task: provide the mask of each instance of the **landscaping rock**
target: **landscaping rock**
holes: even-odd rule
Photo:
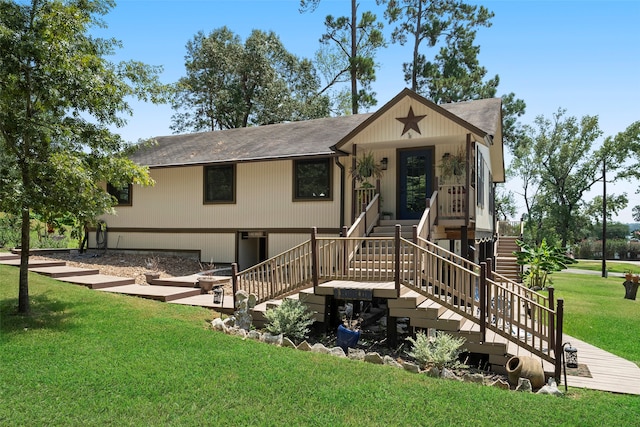
[[[348,358],[353,360],[357,360],[364,361],[365,357],[365,351],[361,349],[349,348],[348,349]]]
[[[311,347],[311,351],[316,353],[327,354],[330,352],[324,345],[320,343],[317,343],[312,346]]]
[[[384,362],[382,357],[376,352],[372,352],[374,353],[369,353],[365,354],[364,361],[369,363],[378,364],[383,364]]]
[[[255,330],[250,330],[247,335],[247,338],[250,339],[254,340],[259,341],[262,339],[262,335],[259,331]]]
[[[224,323],[225,328],[233,328],[235,325],[235,318],[234,316],[230,316],[223,320],[223,325]]]
[[[211,323],[214,330],[219,331],[224,331],[225,328],[223,320],[220,318],[215,318]]]
[[[342,348],[338,346],[339,347],[334,347],[329,350],[329,354],[333,355],[333,356],[345,358],[347,357],[343,349]]]
[[[440,376],[440,370],[436,367],[434,366],[425,371],[425,373],[426,375],[434,378],[439,378]]]
[[[298,351],[299,350],[304,351],[311,351],[311,347],[307,341],[306,340],[302,342],[297,346]]]
[[[288,337],[284,337],[282,341],[282,347],[294,348],[295,350],[296,346]]]
[[[396,361],[393,357],[386,355],[385,355],[383,359],[383,364],[389,366],[395,367],[398,368],[402,368],[402,365]]]
[[[519,378],[518,384],[515,390],[517,391],[526,392],[532,392],[532,388],[531,383],[529,379],[523,378]]]
[[[480,373],[465,373],[463,377],[464,382],[468,382],[482,384],[484,383],[484,375]]]
[[[490,384],[491,387],[495,387],[500,389],[509,390],[510,388],[509,382],[501,379],[498,379],[496,380]]]
[[[246,331],[243,329],[236,327],[231,328],[227,329],[227,332],[229,335],[238,336],[244,339],[246,338]]]
[[[443,368],[441,373],[441,377],[446,379],[459,380],[461,379],[452,371],[446,368]]]
[[[282,334],[276,335],[272,335],[268,333],[264,333],[262,337],[263,341],[263,342],[274,345],[281,346],[283,341],[283,336]]]
[[[543,386],[540,390],[538,390],[537,394],[544,394],[556,396],[562,396],[563,394],[558,388],[556,383],[554,379],[550,378],[547,385]]]
[[[413,373],[419,373],[420,371],[420,369],[418,365],[414,363],[406,361],[405,361],[402,363],[402,367],[406,370]]]

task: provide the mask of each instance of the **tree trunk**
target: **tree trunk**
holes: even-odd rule
[[[30,247],[30,223],[29,210],[26,206],[22,208],[21,243],[21,257],[19,279],[19,289],[18,312],[22,314],[29,314],[30,310],[30,306],[28,284],[28,267]]]
[[[351,0],[352,11],[351,18],[351,62],[350,67],[352,103],[352,114],[358,114],[358,102],[357,79],[357,65],[356,61],[357,49],[356,39],[357,35],[356,27],[357,23],[357,7],[356,0]]]

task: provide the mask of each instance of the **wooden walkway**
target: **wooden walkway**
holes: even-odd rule
[[[233,296],[225,292],[223,305],[213,303],[213,296],[209,294],[201,294],[199,288],[194,289],[195,283],[194,277],[188,276],[181,278],[156,280],[153,285],[134,285],[133,279],[117,278],[80,270],[73,267],[67,267],[69,276],[65,275],[64,266],[38,262],[34,262],[30,270],[51,276],[57,280],[86,286],[97,290],[149,298],[176,304],[198,306],[227,311],[233,310]],[[569,387],[583,388],[625,394],[640,395],[640,368],[633,363],[566,334],[562,342],[570,342],[578,351],[578,363],[582,365],[583,376],[577,376],[575,370],[568,369],[567,382]],[[333,288],[353,288],[354,282],[334,282],[330,284],[320,285],[320,293],[333,294]],[[0,252],[0,264],[15,266],[18,256]],[[396,291],[391,283],[378,284],[376,292],[386,295]],[[371,288],[373,284],[361,284],[361,288]],[[117,281],[117,285],[104,286]],[[589,376],[584,376],[585,366]],[[509,353],[514,350],[510,346]]]

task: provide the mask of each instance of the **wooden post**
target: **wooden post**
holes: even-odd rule
[[[232,309],[235,309],[236,305],[236,295],[238,288],[238,267],[237,263],[232,263],[231,265],[232,283],[232,297],[233,305]],[[224,305],[224,301],[222,301],[222,306]]]
[[[492,280],[494,280],[493,271],[493,262],[492,258],[488,258],[486,259],[487,271],[487,279]]]
[[[313,227],[311,235],[311,244],[312,266],[312,281],[314,288],[314,294],[317,289],[319,282],[318,264],[319,260],[318,258],[317,241],[317,227]]]
[[[389,308],[387,308],[387,343],[390,348],[397,346],[397,318],[390,315],[389,312]]]
[[[414,244],[418,245],[418,234],[417,225],[413,225],[412,228],[412,240]]]
[[[487,264],[483,262],[480,265],[480,287],[479,292],[480,324],[481,342],[485,343],[486,339],[486,309],[487,305],[486,303],[487,297],[486,293],[487,287]]]
[[[401,234],[401,225],[397,224],[395,227],[395,253],[394,278],[396,290],[397,293],[395,298],[399,298],[400,294],[400,277],[401,259],[400,261],[401,252],[400,248],[401,242],[400,238]]]
[[[342,229],[343,249],[343,274],[347,274],[346,273],[348,269],[348,239],[347,241],[348,228],[344,225]]]
[[[460,254],[462,258],[469,259],[469,245],[468,232],[468,228],[466,225],[461,227],[460,232],[461,230],[461,254]]]
[[[549,306],[549,326],[548,324],[549,332],[549,348],[555,341],[555,320],[554,315],[555,307],[554,294],[554,290],[553,286],[548,286]]]
[[[562,358],[563,320],[563,316],[564,300],[560,298],[557,301],[557,319],[554,354],[555,360],[555,370],[554,374],[555,378],[557,384],[560,384],[562,364]]]

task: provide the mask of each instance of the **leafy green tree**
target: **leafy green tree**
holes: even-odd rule
[[[376,15],[369,11],[364,11],[358,19],[358,4],[355,0],[351,0],[351,12],[350,16],[335,17],[329,14],[325,19],[326,33],[322,35],[320,42],[326,46],[330,45],[334,46],[324,56],[330,55],[333,59],[324,62],[330,63],[333,76],[328,78],[324,91],[338,83],[349,82],[351,95],[351,114],[358,114],[359,108],[367,108],[376,104],[375,93],[371,88],[371,84],[375,79],[375,71],[376,65],[374,60],[376,51],[386,45],[382,32],[383,24],[377,21]],[[321,0],[300,0],[300,11],[315,10]]]
[[[389,0],[380,2],[386,3],[385,17],[392,23],[398,22],[392,33],[392,41],[404,45],[410,39],[413,45],[413,53],[411,62],[404,63],[405,81],[410,82],[412,90],[426,94],[436,102],[454,102],[462,99],[465,93],[474,92],[479,94],[491,87],[497,86],[497,77],[482,85],[482,79],[486,73],[486,69],[480,67],[477,58],[479,47],[473,45],[476,29],[481,26],[489,27],[494,14],[484,7],[471,5],[459,0]],[[421,50],[421,45],[428,49],[438,49],[439,53],[435,55],[436,61],[432,63]]]
[[[577,218],[584,206],[584,194],[603,178],[602,164],[607,163],[607,181],[612,182],[618,180],[624,173],[623,164],[628,152],[628,146],[625,139],[618,137],[607,137],[597,149],[595,144],[602,133],[599,127],[597,116],[585,116],[580,119],[566,116],[566,111],[560,108],[550,120],[540,115],[536,118],[534,127],[526,127],[526,136],[517,149],[514,165],[525,180],[524,190],[530,190],[529,185],[535,188],[534,195],[526,199],[529,221],[538,221],[528,225],[532,228],[553,230],[558,237],[563,247],[580,236],[578,229],[580,222]]]
[[[175,94],[172,105],[176,112],[172,117],[172,128],[175,132],[206,131],[244,127],[324,117],[328,115],[329,97],[318,95],[319,79],[311,61],[306,59],[300,59],[287,51],[275,33],[254,30],[243,44],[238,36],[225,26],[205,35],[201,30],[186,45],[186,75],[175,84]]]
[[[412,89],[437,103],[446,103],[495,97],[500,80],[498,74],[486,81],[487,69],[480,65],[478,58],[480,46],[474,44],[477,31],[480,27],[490,27],[494,13],[482,6],[472,5],[460,0],[378,0],[386,4],[385,15],[389,23],[398,25],[393,30],[391,40],[402,45],[412,43],[412,60],[403,64],[406,82],[411,84]],[[514,148],[521,136],[521,127],[517,120],[525,113],[526,105],[523,100],[516,98],[514,93],[502,95],[503,103],[503,140],[508,147]],[[425,51],[434,51],[433,55],[427,56]]]
[[[107,0],[88,1],[33,0],[28,2],[0,1],[0,135],[0,156],[2,160],[2,178],[0,182],[0,211],[18,215],[21,221],[21,243],[22,251],[19,285],[18,312],[26,314],[30,310],[27,271],[30,245],[30,213],[53,217],[71,212],[79,218],[88,219],[109,210],[115,201],[99,183],[106,182],[121,186],[131,183],[147,185],[152,183],[147,169],[134,164],[123,155],[124,141],[109,129],[126,123],[120,114],[131,112],[127,99],[133,97],[156,102],[162,101],[164,87],[157,82],[158,69],[133,61],[114,64],[104,59],[120,44],[116,40],[96,38],[87,33],[91,27],[103,25],[99,17],[107,13],[114,3]]]
[[[515,217],[517,211],[514,194],[510,191],[507,191],[504,187],[504,185],[497,185],[495,193],[495,206],[496,218],[504,220]]]

